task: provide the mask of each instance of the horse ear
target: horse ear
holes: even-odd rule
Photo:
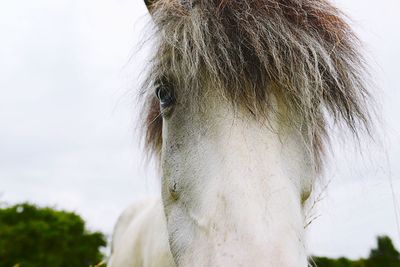
[[[150,13],[152,10],[153,4],[157,1],[155,0],[144,0],[145,3]]]

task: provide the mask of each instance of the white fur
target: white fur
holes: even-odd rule
[[[171,267],[175,266],[172,256],[169,249],[165,218],[162,206],[161,199],[159,198],[149,198],[144,200],[129,207],[120,217],[115,228],[113,236],[112,254],[108,264],[109,267]]]
[[[217,96],[209,96],[203,111],[193,111],[185,105],[177,105],[170,117],[164,119],[162,160],[163,180],[163,201],[167,218],[168,233],[172,252],[178,266],[308,266],[303,240],[303,216],[301,202],[301,196],[313,179],[310,156],[302,142],[300,133],[293,132],[290,126],[271,118],[270,123],[258,121],[233,111],[230,105]]]

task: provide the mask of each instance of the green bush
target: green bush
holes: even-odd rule
[[[19,264],[20,267],[83,267],[97,264],[102,260],[103,256],[100,251],[100,248],[106,245],[106,240],[103,234],[98,232],[90,232],[85,229],[85,222],[77,215],[71,212],[59,211],[49,208],[40,208],[31,204],[26,203],[0,209],[0,266],[9,267]]]

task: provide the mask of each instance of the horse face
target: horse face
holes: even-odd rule
[[[308,151],[303,141],[302,135],[285,122],[272,115],[263,119],[257,118],[235,106],[211,82],[202,82],[202,88],[192,88],[184,82],[175,85],[174,81],[188,79],[173,77],[183,73],[175,70],[170,78],[168,73],[158,75],[168,79],[160,81],[155,92],[162,117],[161,169],[162,173],[162,198],[166,218],[170,248],[177,266],[308,266],[303,241],[304,227],[301,198],[304,188],[309,185],[313,174]],[[163,64],[169,64],[168,54],[162,54]],[[199,95],[188,93],[191,89]],[[275,105],[280,109],[277,99]],[[178,65],[172,67],[179,69]]]
[[[273,121],[261,122],[237,111],[221,96],[209,94],[198,99],[203,102],[200,109],[193,109],[189,103],[179,98],[179,92],[174,93],[176,99],[171,99],[171,93],[161,92],[161,88],[157,92],[163,117],[161,164],[162,170],[162,196],[166,218],[171,251],[178,266],[306,266],[306,258],[302,244],[303,232],[303,220],[300,196],[302,190],[300,180],[305,180],[310,170],[304,167],[307,159],[304,155],[300,137],[295,133]]]

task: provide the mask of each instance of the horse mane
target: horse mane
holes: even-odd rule
[[[212,90],[217,90],[235,106],[258,118],[265,118],[275,110],[271,101],[273,97],[285,106],[285,120],[302,133],[309,148],[317,171],[322,170],[324,150],[329,139],[328,120],[332,119],[338,125],[347,127],[357,136],[361,129],[369,129],[370,114],[367,108],[369,96],[365,80],[368,76],[365,61],[360,52],[361,43],[346,21],[346,17],[326,0],[163,0],[153,1],[147,0],[156,27],[157,47],[144,89],[145,94],[144,111],[145,116],[144,125],[146,148],[151,152],[160,154],[162,139],[162,119],[160,115],[159,105],[151,89],[154,81],[168,79],[174,86],[179,99],[195,99],[201,96],[207,88],[206,84],[212,84]],[[190,101],[191,106],[202,101]]]

